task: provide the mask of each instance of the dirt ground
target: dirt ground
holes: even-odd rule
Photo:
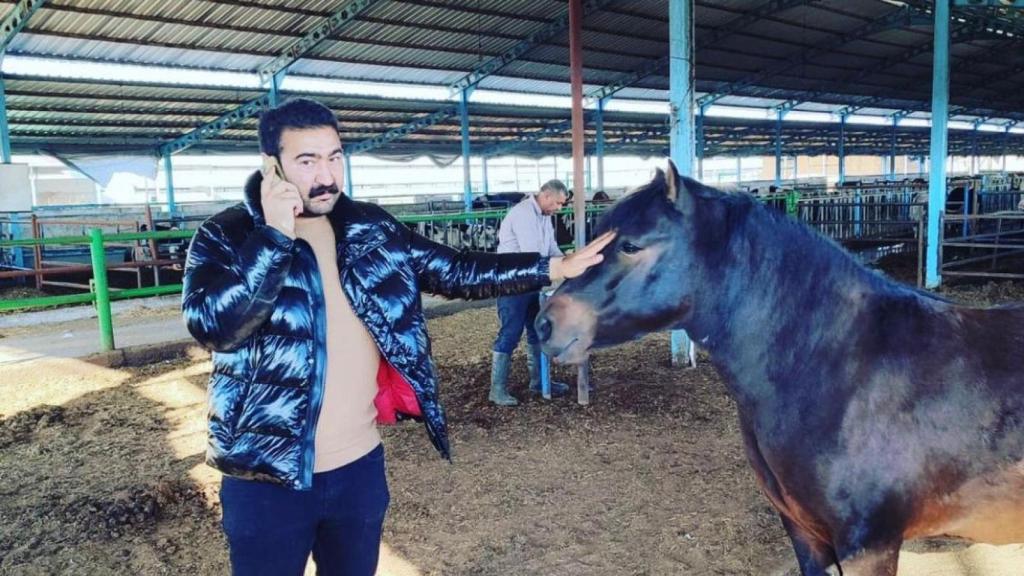
[[[545,401],[525,394],[525,359],[515,357],[514,392],[526,401],[517,409],[499,409],[486,403],[491,341],[498,326],[493,308],[466,311],[429,321],[445,402],[450,414],[454,463],[440,461],[419,424],[409,423],[384,430],[392,498],[382,549],[381,575],[789,575],[796,565],[776,515],[759,493],[743,455],[734,406],[708,362],[695,369],[673,369],[668,365],[668,335],[656,335],[594,356],[592,378],[598,387],[587,408],[568,398]],[[226,545],[219,529],[218,474],[203,464],[205,399],[209,360],[199,356],[126,369],[107,369],[75,360],[41,360],[0,368],[0,574],[227,574]],[[1018,576],[1024,573],[1024,546],[994,547],[941,544],[908,544],[900,574]],[[1000,283],[946,291],[975,302],[1024,300],[1024,285]],[[555,378],[574,382],[574,373],[560,366]]]

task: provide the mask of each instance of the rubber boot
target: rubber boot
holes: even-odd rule
[[[489,396],[490,402],[500,406],[518,406],[518,400],[507,392],[507,383],[511,359],[509,354],[498,352],[493,352],[492,363],[491,384]]]
[[[530,382],[529,387],[530,391],[538,394],[542,394],[540,373],[541,359],[541,346],[538,344],[529,344],[527,351],[527,359],[530,378]],[[558,397],[563,396],[568,393],[569,389],[568,385],[564,383],[551,381],[551,397]]]

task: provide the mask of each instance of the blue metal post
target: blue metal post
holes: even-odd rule
[[[552,397],[551,392],[550,361],[547,354],[541,352],[539,369],[540,373],[540,381],[542,397],[550,400]],[[543,308],[551,292],[542,289],[538,294],[539,302],[539,307]]]
[[[972,177],[978,174],[978,131],[980,123],[976,121],[973,126],[971,145],[972,143],[971,170],[971,175]]]
[[[693,3],[687,0],[669,0],[670,53],[670,89],[671,131],[670,142],[671,156],[676,166],[682,175],[692,175],[695,153],[694,120],[694,73],[693,69],[694,37]],[[671,348],[672,364],[678,366],[687,362],[693,365],[694,355],[694,345],[685,331],[676,330],[671,332]]]
[[[466,211],[472,210],[472,188],[470,168],[470,144],[468,107],[469,89],[463,89],[461,92],[460,104],[459,108],[461,119],[461,140],[463,163],[464,193],[464,206]]]
[[[345,155],[345,164],[344,168],[345,172],[345,194],[351,199],[353,196],[352,161],[352,155],[346,152]]]
[[[697,178],[700,182],[704,180],[703,168],[704,166],[704,148],[705,144],[704,123],[704,118],[706,107],[702,105],[698,107],[695,134],[696,143],[695,148],[695,153],[697,165]]]
[[[176,208],[174,196],[173,169],[170,152],[165,152],[163,158],[166,183],[167,208],[168,212],[172,217],[175,214]]]
[[[1009,137],[1011,128],[1016,125],[1016,121],[1011,120],[1006,123],[1004,130],[1003,144],[1002,147],[1001,170],[1004,174],[1006,172],[1007,156],[1007,149],[1009,142]]]
[[[782,122],[784,113],[780,108],[777,113],[775,132],[775,185],[778,191],[781,189],[781,185],[782,177],[781,173],[782,169]]]
[[[950,44],[949,21],[949,2],[944,0],[934,3],[934,28],[932,105],[931,111],[929,200],[927,213],[928,217],[926,243],[926,258],[925,287],[930,288],[938,287],[941,283],[941,277],[939,269],[940,247],[940,224],[946,197],[946,161],[948,150],[948,139],[947,126],[949,102],[949,50]]]
[[[597,158],[597,190],[605,190],[604,179],[604,171],[605,137],[603,127],[603,115],[605,103],[605,99],[602,98],[597,101],[597,106],[595,118],[596,143],[595,150]]]
[[[896,170],[897,138],[897,127],[899,120],[899,116],[894,116],[892,120],[890,147],[890,155],[888,167],[887,179],[895,180]]]
[[[7,115],[5,91],[4,90],[4,80],[1,72],[0,75],[0,162],[7,164],[11,163],[11,146],[9,129]],[[2,54],[0,54],[0,64],[2,64]]]
[[[271,78],[269,84],[269,103],[270,107],[277,107],[280,102],[280,88],[287,70],[283,69],[274,74]]]
[[[482,166],[482,193],[485,195],[489,194],[488,162],[488,158],[485,156],[481,156]]]
[[[838,143],[838,184],[841,185],[845,183],[845,130],[847,119],[847,114],[844,113],[840,115],[840,121]]]

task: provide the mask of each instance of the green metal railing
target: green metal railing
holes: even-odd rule
[[[0,300],[0,311],[38,309],[73,304],[93,303],[96,307],[100,331],[101,349],[112,351],[114,344],[111,301],[124,299],[180,293],[183,285],[175,284],[129,289],[110,289],[107,276],[108,265],[105,250],[106,243],[146,240],[160,240],[190,238],[194,231],[177,231],[112,234],[104,234],[101,228],[93,228],[88,236],[71,236],[47,238],[8,240],[0,241],[0,249],[31,246],[54,245],[89,245],[93,278],[88,293]]]
[[[131,298],[176,294],[180,294],[182,287],[181,283],[128,289],[110,288],[107,271],[118,266],[107,262],[106,251],[108,243],[119,243],[139,241],[185,239],[190,239],[195,232],[191,230],[106,234],[99,228],[92,228],[87,236],[68,236],[6,240],[0,240],[0,250],[6,249],[43,246],[89,246],[92,274],[89,292],[83,293],[10,299],[0,299],[0,311],[27,310],[91,303],[96,307],[100,332],[101,349],[110,351],[115,347],[111,306],[111,302]],[[402,215],[397,219],[404,224],[452,225],[477,223],[490,220],[496,225],[508,213],[507,209],[442,214]],[[593,217],[605,210],[607,205],[587,206],[586,217]],[[565,208],[558,213],[569,217],[574,214],[572,208]]]

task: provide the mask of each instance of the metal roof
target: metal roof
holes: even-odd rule
[[[696,89],[719,104],[768,107],[788,102],[797,110],[829,112],[847,104],[866,112],[924,111],[930,107],[932,43],[929,0],[696,0]],[[346,3],[341,0],[48,0],[8,46],[7,54],[253,73]],[[377,0],[290,67],[289,75],[447,86],[489,59],[499,56],[565,13],[566,0]],[[9,74],[4,77],[14,150],[64,149],[113,150],[156,147],[261,95],[257,90],[126,82],[84,81]],[[950,99],[954,112],[962,117],[1024,120],[1024,18],[1018,9],[953,8]],[[667,0],[611,0],[589,14],[584,21],[584,80],[589,91],[615,82],[666,57],[668,49]],[[569,94],[568,35],[564,30],[539,43],[480,82],[479,88],[558,95]],[[337,111],[345,139],[366,139],[452,104],[443,102],[313,94]],[[470,110],[474,151],[569,118],[566,109],[471,103]],[[609,151],[659,154],[667,145],[663,115],[606,111],[605,128]],[[705,123],[707,153],[765,153],[774,133],[774,122],[708,118]],[[460,153],[457,115],[387,144],[379,153]],[[785,122],[782,132],[787,155],[834,151],[837,124]],[[1022,152],[1024,139],[1020,134],[950,131],[950,154],[971,150],[976,137],[980,150]],[[848,153],[887,153],[891,136],[890,127],[850,125],[846,129]],[[634,80],[615,97],[665,101],[668,88],[667,69],[658,68]],[[198,146],[210,150],[255,149],[255,120],[249,119]],[[897,145],[908,153],[927,154],[927,129],[899,127]],[[544,138],[522,150],[529,155],[568,151],[567,133]],[[16,2],[0,0],[0,16],[10,11]]]

